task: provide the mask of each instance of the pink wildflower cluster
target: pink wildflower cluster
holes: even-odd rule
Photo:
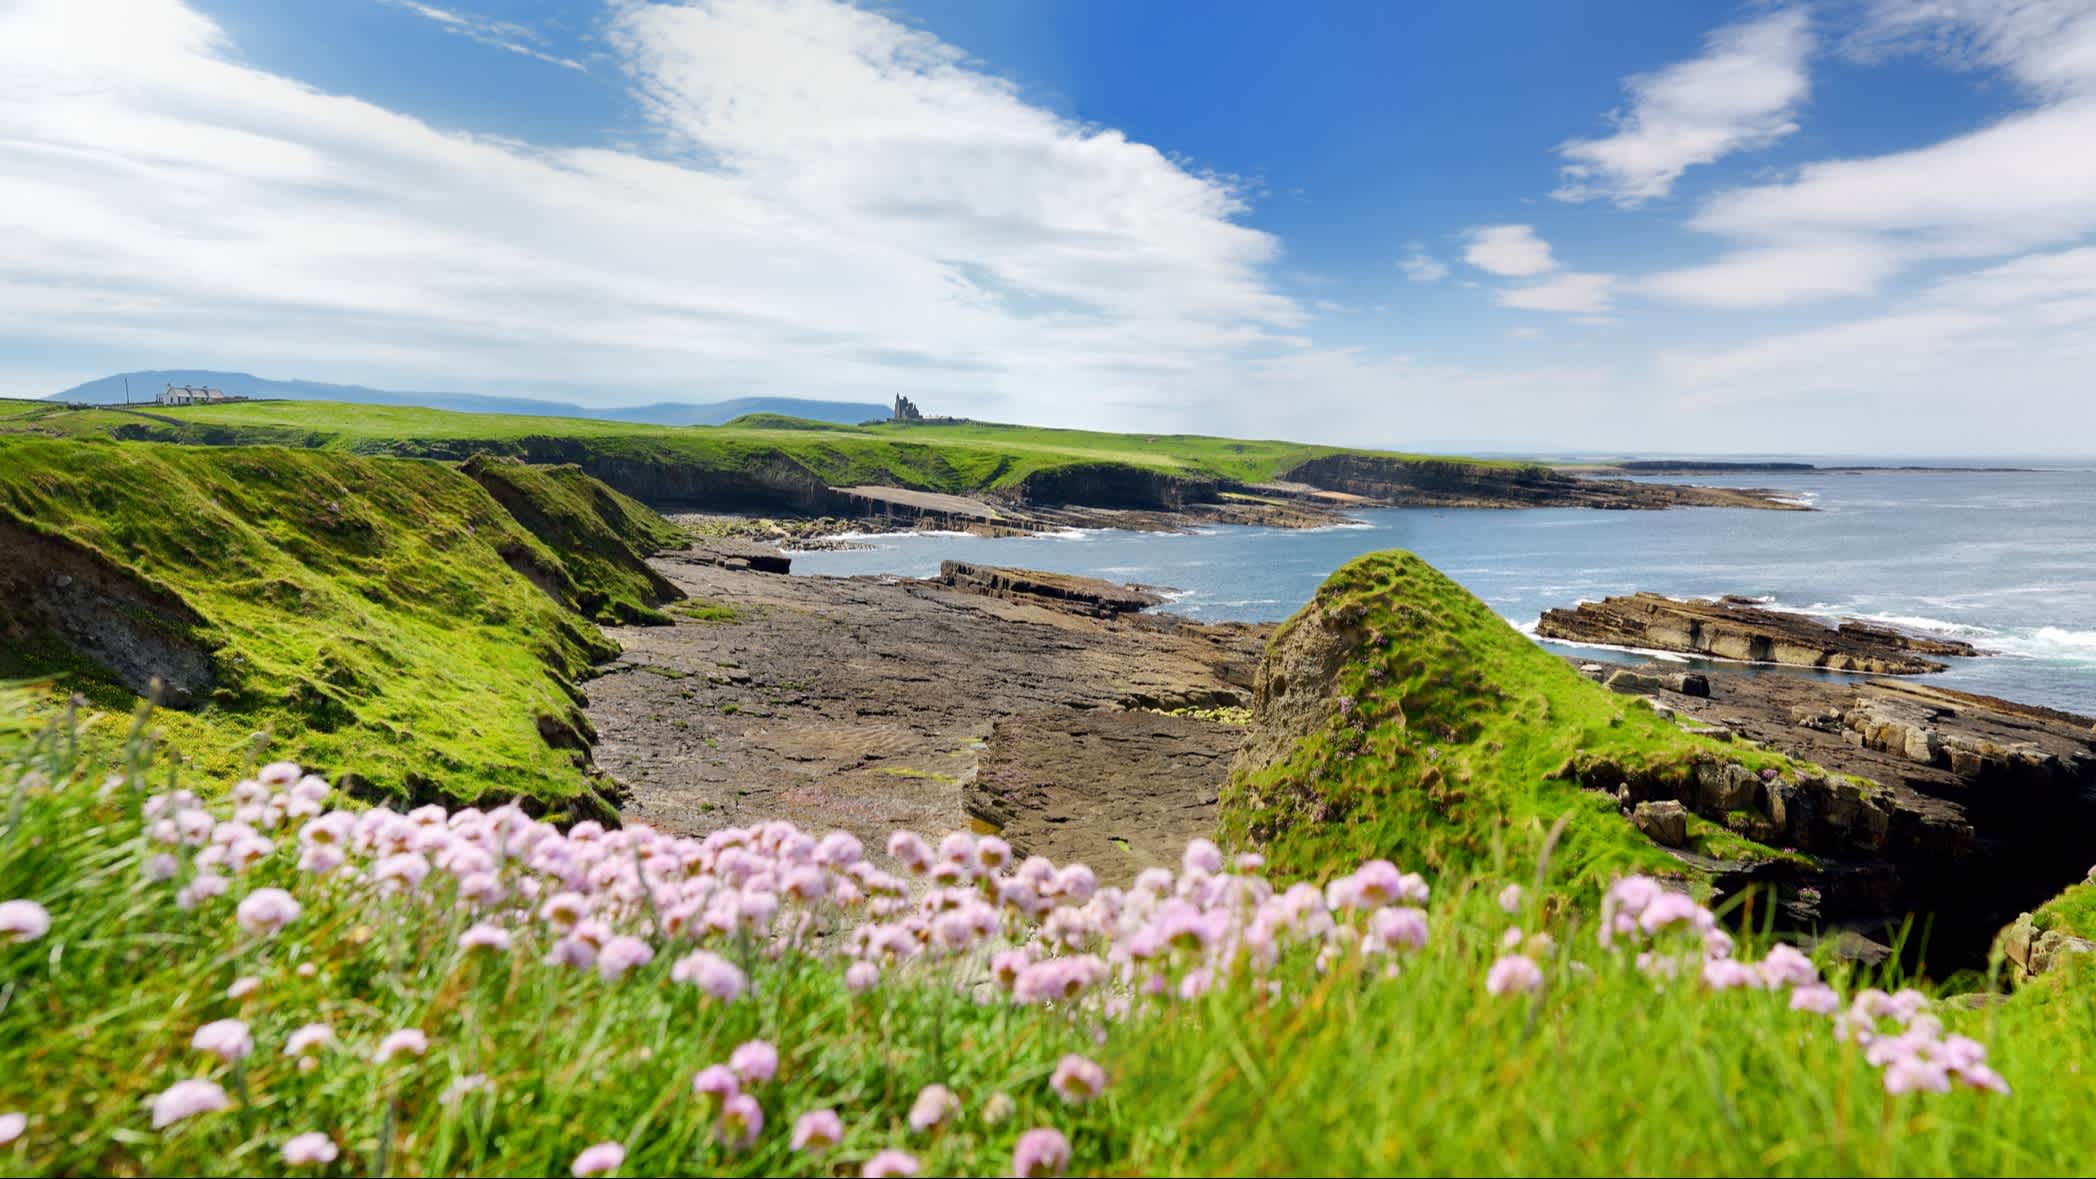
[[[1836,1036],[1862,1046],[1869,1062],[1883,1070],[1883,1085],[1889,1093],[1898,1094],[1917,1091],[1948,1092],[1955,1085],[2005,1094],[2010,1090],[2004,1079],[1986,1063],[1986,1048],[1977,1041],[1961,1035],[1945,1036],[1941,1021],[1927,1011],[1928,999],[1910,988],[1891,994],[1872,988],[1857,992],[1847,1010],[1834,1016]]]
[[[344,900],[400,919],[456,922],[459,965],[494,960],[502,970],[570,971],[593,987],[686,986],[710,1004],[737,1004],[752,990],[755,964],[792,955],[834,966],[854,993],[915,972],[934,984],[969,989],[985,965],[1004,1001],[1116,1017],[1140,1004],[1191,1001],[1220,985],[1253,985],[1278,994],[1275,967],[1291,957],[1323,971],[1351,962],[1390,978],[1429,940],[1427,881],[1378,859],[1324,885],[1270,883],[1256,854],[1229,860],[1207,839],[1190,842],[1177,869],[1150,868],[1125,888],[1104,886],[1087,866],[1018,857],[1002,838],[955,832],[934,843],[898,830],[878,860],[847,832],[814,837],[783,821],[723,829],[699,838],[582,821],[565,832],[514,807],[354,811],[330,805],[327,783],[280,762],[235,786],[227,817],[186,790],[147,799],[148,878],[203,922],[224,922],[251,946],[265,948],[320,900]],[[1793,1007],[1834,1015],[1840,1004],[1802,953],[1779,945],[1759,963],[1740,962],[1707,908],[1637,876],[1614,885],[1603,906],[1603,945],[1629,945],[1655,976],[1693,968],[1710,989],[1790,987]],[[1939,1088],[1938,1078],[2003,1089],[1977,1045],[1908,1012],[1897,1029],[1844,1025],[1886,1071],[1887,1088]],[[718,1142],[732,1151],[756,1147],[767,1129],[766,1094],[782,1063],[771,1043],[753,1039],[692,1076],[693,1100],[705,1104]],[[1485,984],[1494,995],[1538,990],[1550,939],[1513,929]],[[230,1098],[214,1080],[180,1080],[151,1104],[156,1127],[228,1107]],[[1073,1107],[1102,1097],[1110,1079],[1096,1062],[1070,1054],[1056,1066],[1046,1088]],[[231,1068],[257,1049],[246,1022],[227,1018],[193,1029],[193,1049]],[[1069,1142],[1051,1126],[1022,1134],[1012,1163],[1016,1174],[1059,1174],[1069,1163]],[[432,1044],[420,1029],[402,1028],[347,1051],[393,1070],[417,1068]],[[906,1119],[913,1135],[938,1135],[963,1114],[960,1096],[938,1084],[920,1091]],[[847,1125],[835,1109],[803,1110],[789,1125],[792,1150],[822,1152],[843,1143]],[[336,1043],[333,1029],[315,1022],[271,1048],[310,1070]],[[0,940],[41,938],[51,922],[40,906],[20,900],[0,906]],[[570,1166],[575,1175],[611,1173],[624,1165],[625,1147],[609,1140],[580,1151]],[[317,1129],[283,1144],[286,1162],[327,1163],[334,1139]],[[871,1155],[863,1174],[916,1174],[917,1159],[896,1148]],[[490,1087],[477,1073],[443,1091],[447,1106]],[[1012,1117],[1010,1097],[995,1094],[981,1111],[986,1125]],[[1497,898],[1511,916],[1530,908],[1518,887]],[[246,977],[228,995],[239,1001],[263,984]]]
[[[1890,995],[1875,989],[1859,991],[1845,1012],[1836,990],[1821,979],[1813,961],[1790,944],[1775,944],[1757,964],[1734,958],[1734,940],[1718,927],[1714,914],[1693,899],[1648,877],[1634,876],[1616,882],[1604,897],[1600,940],[1605,946],[1623,942],[1641,947],[1636,965],[1650,976],[1671,977],[1693,966],[1702,985],[1710,990],[1790,989],[1790,1009],[1833,1018],[1836,1037],[1863,1047],[1870,1064],[1881,1069],[1887,1092],[1949,1091],[1953,1084],[2007,1094],[2007,1083],[1985,1063],[1986,1047],[1966,1036],[1944,1036],[1941,1021],[1926,1012],[1928,999],[1912,988]],[[1692,953],[1664,949],[1669,934],[1677,944],[1687,938],[1697,947]]]

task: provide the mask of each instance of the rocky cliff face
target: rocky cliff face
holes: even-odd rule
[[[122,569],[91,548],[63,536],[48,535],[0,515],[0,620],[0,638],[9,650],[0,660],[0,679],[31,670],[7,665],[55,642],[86,661],[104,668],[126,687],[142,697],[152,695],[157,680],[162,704],[187,709],[210,691],[216,678],[211,651],[219,642],[210,636],[205,619],[176,593],[133,570]]]
[[[1220,485],[1211,480],[1190,479],[1137,467],[1108,463],[1093,463],[1058,467],[1033,473],[1017,484],[1014,498],[1023,503],[1052,506],[1071,505],[1117,509],[1178,511],[1191,504],[1215,500]]]
[[[1980,653],[1969,644],[1928,639],[1862,623],[1845,622],[1835,629],[1807,616],[1760,609],[1735,599],[1716,602],[1672,599],[1649,592],[1546,611],[1537,624],[1537,636],[1579,642],[1709,655],[1726,659],[1879,674],[1916,674],[1944,670],[1946,665],[1929,656],[1971,657]]]
[[[1909,913],[1929,915],[1936,961],[1974,965],[2000,927],[2042,904],[2096,861],[2096,739],[2085,717],[1902,681],[1840,683],[1803,676],[1708,673],[1696,694],[1681,691],[1660,674],[1637,677],[1652,684],[1651,706],[1728,742],[1772,750],[1826,768],[1757,782],[1736,772],[1698,766],[1691,777],[1652,779],[1611,767],[1573,766],[1584,783],[1614,793],[1633,809],[1668,800],[1747,837],[1804,850],[1817,858],[1816,881],[1791,873],[1792,918],[1804,924],[1836,922],[1886,939],[1890,923]],[[1808,883],[1818,895],[1810,904],[1796,903]],[[1591,676],[1624,676],[1594,664]]]
[[[1400,459],[1358,454],[1338,454],[1311,460],[1286,473],[1285,480],[1399,506],[1486,507],[1569,506],[1620,509],[1647,509],[1683,506],[1712,506],[1799,510],[1797,505],[1785,503],[1759,491],[1581,478],[1559,473],[1538,465],[1504,467],[1435,459]]]

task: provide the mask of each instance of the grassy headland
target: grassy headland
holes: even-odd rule
[[[9,402],[0,417],[0,430],[211,444],[270,444],[371,454],[461,459],[475,453],[505,454],[537,461],[652,460],[735,471],[782,456],[831,486],[874,484],[956,494],[1010,490],[1040,471],[1104,464],[1197,480],[1251,483],[1276,479],[1310,459],[1351,452],[1412,461],[1424,456],[1267,440],[1240,440],[1192,435],[1136,435],[979,423],[877,423],[853,427],[760,413],[717,427],[678,427],[327,402],[259,401],[205,406],[78,410],[51,404]],[[1527,464],[1463,459],[1464,464],[1500,469],[1527,469]]]
[[[589,741],[576,682],[617,648],[583,617],[653,618],[660,596],[640,555],[670,535],[666,522],[573,471],[483,462],[469,475],[443,464],[272,447],[200,447],[0,437],[0,520],[24,563],[9,585],[11,629],[0,677],[37,679],[119,717],[130,712],[149,665],[186,668],[183,708],[159,714],[172,743],[207,772],[227,773],[246,763],[253,732],[269,731],[283,750],[397,798],[522,798],[597,814],[606,810],[578,762]]]
[[[1698,759],[1735,761],[1754,771],[1794,769],[1779,755],[1715,743],[1684,731],[1640,702],[1600,688],[1517,632],[1480,600],[1411,553],[1391,551],[1364,556],[1340,568],[1271,640],[1259,690],[1258,730],[1221,799],[1220,822],[1227,838],[1265,851],[1282,870],[1315,876],[1329,866],[1381,855],[1421,863],[1437,872],[1466,873],[1486,869],[1506,846],[1536,846],[1544,829],[1563,816],[1568,821],[1555,855],[1565,877],[1591,895],[1611,877],[1629,870],[1683,872],[1683,866],[1623,820],[1611,795],[1581,787],[1582,774],[1604,764],[1622,775],[1690,777]],[[1776,859],[1783,853],[1691,818],[1691,848],[1722,859]]]

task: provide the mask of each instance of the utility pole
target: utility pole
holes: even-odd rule
[[[128,376],[124,376],[123,380],[126,396],[126,405],[128,406],[131,402],[131,396],[128,384]]]

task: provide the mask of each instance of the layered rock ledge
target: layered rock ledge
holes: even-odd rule
[[[1763,609],[1745,599],[1729,597],[1718,601],[1675,599],[1652,593],[1641,592],[1544,612],[1535,630],[1538,637],[1577,642],[1705,655],[1724,659],[1876,674],[1910,675],[1944,670],[1948,666],[1931,657],[1971,657],[1982,653],[1970,644],[1926,638],[1851,619],[1831,627],[1810,616]]]

